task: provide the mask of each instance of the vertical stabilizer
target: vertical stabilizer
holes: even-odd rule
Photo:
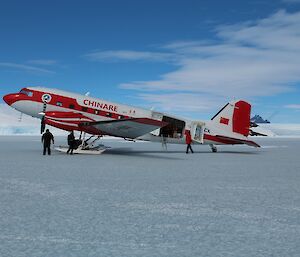
[[[251,105],[248,103],[244,101],[240,100],[236,101],[233,101],[227,104],[211,119],[217,128],[224,131],[227,134],[237,133],[239,134],[247,137],[249,134],[250,121]]]

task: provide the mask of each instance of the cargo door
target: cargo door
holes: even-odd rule
[[[203,122],[193,122],[192,125],[191,131],[192,139],[197,142],[201,144],[203,144],[204,135],[204,131],[205,123]]]
[[[163,117],[163,114],[159,112],[152,111],[152,118],[156,120],[162,121]],[[161,128],[159,128],[155,130],[150,133],[155,136],[159,136],[160,134],[160,132]]]

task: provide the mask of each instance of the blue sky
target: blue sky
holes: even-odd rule
[[[253,114],[258,113],[274,122],[293,123],[300,123],[300,0],[269,0],[219,1],[215,0],[191,1],[155,1],[127,0],[93,1],[0,1],[0,95],[16,91],[25,86],[45,86],[83,93],[90,91],[92,96],[109,100],[168,112],[182,116],[198,119],[208,119],[227,101],[236,98],[242,98],[250,101],[253,105]],[[0,104],[3,113],[3,99]]]

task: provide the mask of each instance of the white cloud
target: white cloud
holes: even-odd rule
[[[194,112],[203,114],[207,114],[211,116],[214,114],[212,111],[213,110],[217,111],[228,99],[220,97],[208,97],[204,94],[177,93],[160,94],[142,93],[137,96],[144,101],[151,103],[151,107],[158,110],[162,110],[173,113],[175,112],[187,118],[192,118],[191,112]]]
[[[300,3],[300,0],[282,0],[282,2],[287,3]]]
[[[21,113],[12,108],[5,104],[0,104],[0,135],[39,135],[40,133],[40,120],[35,118],[33,118],[27,115],[22,115],[22,117],[21,121],[19,121]],[[51,128],[51,130],[54,134],[58,135],[65,134],[63,131],[53,128]]]
[[[165,109],[171,108],[172,104],[159,94],[171,92],[173,97],[177,96],[184,100],[185,96],[189,99],[191,94],[205,94],[205,97],[200,97],[199,102],[195,101],[195,110],[202,107],[202,100],[221,98],[247,98],[255,96],[268,96],[290,91],[294,89],[293,85],[300,81],[300,12],[290,13],[282,10],[264,19],[226,26],[220,26],[215,29],[215,36],[218,40],[214,42],[202,41],[181,42],[177,41],[164,46],[164,51],[168,51],[179,67],[175,67],[173,72],[162,74],[160,80],[148,81],[136,81],[120,85],[121,88],[136,90],[145,92],[139,96],[148,101],[160,101],[161,105],[165,105]],[[126,60],[140,60],[137,57]],[[146,56],[152,56],[148,52]],[[187,95],[182,95],[183,91]]]
[[[56,60],[46,59],[38,59],[36,60],[30,60],[27,62],[33,64],[37,65],[50,66],[56,65],[57,63],[57,61]]]
[[[123,60],[132,61],[156,61],[154,62],[171,61],[175,55],[171,53],[156,52],[138,51],[119,50],[115,50],[117,51],[99,51],[91,53],[85,55],[83,56],[89,59],[89,60],[96,61],[110,61],[110,62]]]
[[[17,70],[21,70],[27,72],[41,73],[45,73],[52,74],[56,72],[50,70],[33,66],[29,65],[25,65],[21,64],[6,62],[0,62],[0,67],[8,68],[10,69]]]
[[[298,110],[299,109],[300,111],[300,104],[289,104],[291,105],[286,105],[285,108],[293,109],[297,109]]]

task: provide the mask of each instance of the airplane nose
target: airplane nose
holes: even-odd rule
[[[4,96],[3,99],[7,104],[11,106],[11,105],[17,101],[18,101],[19,95],[20,94],[8,94]]]

